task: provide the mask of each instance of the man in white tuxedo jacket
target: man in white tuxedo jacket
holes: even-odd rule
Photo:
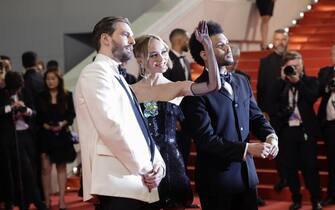
[[[132,55],[132,47],[135,43],[130,25],[126,18],[118,17],[106,17],[97,23],[93,31],[94,40],[98,53],[94,62],[86,66],[81,73],[75,90],[75,102],[82,157],[84,201],[94,198],[98,198],[102,209],[111,210],[118,209],[127,210],[146,209],[148,204],[159,200],[157,186],[165,174],[165,164],[159,152],[155,146],[146,127],[143,126],[143,118],[131,90],[118,70],[120,64],[129,60]]]

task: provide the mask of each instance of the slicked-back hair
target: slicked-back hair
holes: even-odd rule
[[[186,35],[187,33],[187,31],[183,29],[179,28],[175,28],[177,29],[173,29],[169,35],[169,39],[171,43],[173,39],[173,38],[179,35]]]
[[[284,54],[283,59],[283,63],[284,65],[288,63],[289,61],[297,59],[302,59],[302,55],[299,52],[295,51],[288,51]]]
[[[95,25],[92,33],[93,37],[93,44],[97,51],[99,51],[101,46],[100,47],[100,42],[101,34],[106,33],[110,35],[110,36],[114,33],[115,29],[115,24],[119,22],[123,22],[129,25],[130,25],[130,23],[128,19],[123,17],[119,17],[111,16],[109,17],[105,17],[103,18]]]
[[[192,56],[196,63],[200,64],[200,65],[204,66],[205,64],[203,60],[200,55],[200,52],[204,50],[203,45],[196,39],[195,34],[193,31],[189,43],[190,52]],[[213,21],[208,21],[207,23],[209,37],[217,34],[223,33],[223,30],[221,26],[217,23]]]

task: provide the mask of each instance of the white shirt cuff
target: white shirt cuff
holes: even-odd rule
[[[278,136],[274,133],[269,134],[266,138],[266,143],[278,145]]]
[[[249,143],[246,143],[245,151],[244,152],[243,159],[245,162],[247,153],[248,145]]]
[[[10,105],[6,105],[5,108],[5,113],[8,113],[12,111],[12,110]]]

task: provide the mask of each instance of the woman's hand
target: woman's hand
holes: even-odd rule
[[[207,21],[203,20],[199,22],[198,26],[195,30],[195,36],[198,41],[205,47],[209,47],[212,43],[208,33]]]

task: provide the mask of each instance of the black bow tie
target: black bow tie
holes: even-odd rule
[[[126,69],[127,68],[125,68],[120,65],[118,67],[119,74],[123,76],[124,77],[126,77],[126,72],[127,74]]]
[[[226,73],[224,74],[220,74],[221,81],[223,84],[223,80],[224,81],[228,83],[231,84],[232,80],[231,75],[231,73]]]

